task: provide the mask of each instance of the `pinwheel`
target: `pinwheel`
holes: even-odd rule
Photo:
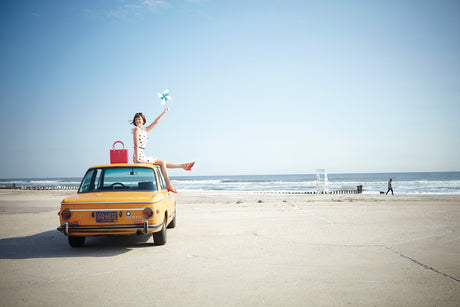
[[[163,93],[158,93],[158,96],[161,100],[161,105],[165,105],[168,101],[172,99],[172,98],[169,94],[169,89],[167,89],[162,92]]]

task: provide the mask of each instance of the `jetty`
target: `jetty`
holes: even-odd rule
[[[0,189],[4,189],[25,190],[77,190],[79,186],[77,185],[68,185],[48,186],[22,186],[18,186],[14,183],[10,184],[4,184],[0,185]]]
[[[326,191],[259,191],[255,193],[264,194],[308,194],[313,195],[318,194],[316,195],[335,194],[361,194],[363,190],[363,186],[359,185],[356,189],[351,189],[353,188],[347,189],[330,190]]]

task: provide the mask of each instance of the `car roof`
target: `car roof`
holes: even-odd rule
[[[108,164],[98,165],[90,167],[90,169],[95,168],[108,168],[112,167],[116,168],[121,167],[137,167],[150,168],[154,169],[158,166],[149,164],[130,163],[114,163],[112,164]]]

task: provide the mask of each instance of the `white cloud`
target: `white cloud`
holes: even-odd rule
[[[209,0],[185,0],[185,2],[193,3],[195,4],[199,4],[209,2]]]
[[[161,9],[167,9],[172,7],[167,1],[159,0],[121,0],[117,2],[108,2],[115,5],[112,7],[108,7],[101,9],[86,8],[83,11],[84,16],[91,19],[108,20],[120,20],[139,19],[143,19],[146,14],[150,14],[155,12]]]
[[[166,1],[156,0],[145,0],[141,3],[144,5],[151,6],[169,6],[169,5]]]

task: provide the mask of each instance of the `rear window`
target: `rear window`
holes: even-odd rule
[[[153,169],[149,168],[135,167],[122,167],[118,168],[91,168],[85,175],[80,186],[78,193],[105,191],[157,191],[158,187]]]

